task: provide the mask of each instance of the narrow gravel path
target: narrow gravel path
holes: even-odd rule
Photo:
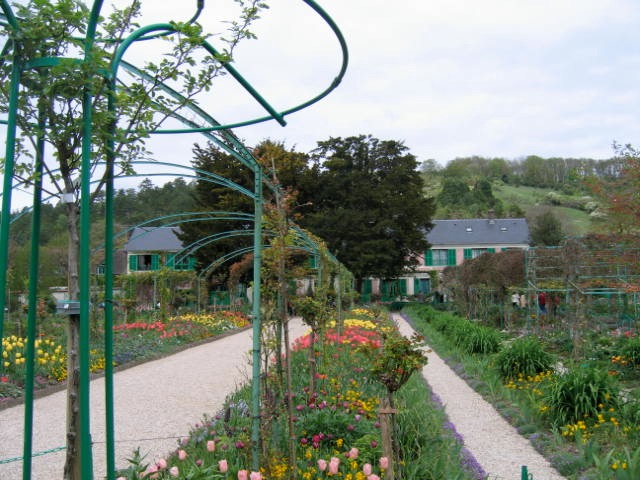
[[[423,368],[422,373],[432,390],[441,400],[445,407],[445,412],[464,440],[464,444],[492,480],[520,480],[522,466],[527,466],[528,472],[536,480],[560,480],[564,479],[534,447],[487,402],[451,369],[445,363],[434,351],[428,354],[429,363]],[[414,332],[410,325],[397,313],[393,317],[403,335],[410,337]]]
[[[201,421],[204,414],[210,415],[220,410],[227,395],[248,381],[251,374],[250,367],[252,331],[246,330],[155,361],[145,363],[116,373],[115,386],[116,463],[120,468],[127,465],[126,459],[136,447],[151,460],[163,456],[176,448],[178,439],[188,433],[193,426]],[[34,401],[34,422],[33,453],[65,446],[66,392],[61,391]],[[104,380],[97,379],[91,382],[91,418],[95,480],[103,478],[106,470],[105,461]],[[21,405],[0,411],[0,460],[22,456],[24,411]],[[65,452],[61,451],[33,458],[33,480],[53,480],[62,478]],[[0,480],[17,480],[22,478],[22,461],[0,464]],[[292,340],[309,330],[297,318],[290,322]]]

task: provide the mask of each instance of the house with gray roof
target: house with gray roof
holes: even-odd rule
[[[195,266],[195,257],[184,254],[182,241],[177,237],[181,230],[177,227],[136,227],[131,232],[129,239],[124,248],[127,255],[127,273],[158,270],[165,267],[177,270],[193,270]]]
[[[512,249],[529,249],[529,228],[525,218],[515,218],[497,219],[491,215],[487,218],[440,220],[433,220],[433,227],[425,236],[431,247],[418,255],[418,264],[415,270],[398,279],[388,280],[370,278],[363,282],[363,295],[380,294],[382,299],[388,300],[429,293],[431,289],[431,275],[435,272],[439,272],[450,266],[461,265],[465,260],[475,258],[485,253],[494,253]]]
[[[427,239],[431,246],[422,257],[420,270],[424,271],[435,270],[441,270],[448,266],[460,265],[464,260],[475,258],[486,252],[494,253],[510,249],[528,249],[530,234],[526,218],[515,218],[497,219],[492,217],[484,219],[433,220],[434,227],[427,235]]]

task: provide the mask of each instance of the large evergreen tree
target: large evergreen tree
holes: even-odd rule
[[[419,172],[416,158],[402,142],[390,140],[383,141],[370,136],[361,135],[344,138],[333,138],[318,143],[318,147],[312,153],[313,162],[307,174],[307,179],[301,187],[298,201],[311,203],[300,221],[301,225],[326,241],[329,249],[359,279],[371,276],[386,278],[396,277],[416,264],[416,254],[422,253],[428,246],[425,235],[432,226],[431,219],[435,209],[434,201],[423,196],[423,181]]]

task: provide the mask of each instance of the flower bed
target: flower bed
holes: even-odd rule
[[[218,311],[213,313],[187,314],[171,318],[165,322],[153,320],[149,321],[120,324],[113,327],[114,335],[113,357],[115,366],[123,365],[131,362],[153,358],[170,352],[181,346],[217,336],[229,331],[249,326],[248,318],[239,312]],[[57,333],[61,329],[57,329],[51,333],[42,333],[35,341],[35,365],[36,387],[43,387],[65,381],[67,374],[66,339]],[[12,335],[2,339],[2,361],[0,371],[3,380],[0,384],[0,399],[21,397],[25,374],[27,338]],[[99,341],[101,334],[94,340],[90,353],[90,371],[97,374],[105,368],[104,347]]]
[[[128,469],[119,472],[122,478],[131,480],[148,477],[161,478],[251,479],[272,480],[295,478],[307,480],[329,479],[376,480],[383,477],[391,459],[383,452],[382,423],[379,398],[386,396],[386,386],[374,378],[372,358],[391,354],[383,351],[385,336],[395,329],[390,323],[377,319],[368,311],[362,310],[351,314],[341,327],[330,323],[321,340],[313,343],[316,350],[314,388],[309,387],[309,349],[312,344],[309,335],[296,339],[291,356],[292,390],[288,396],[278,397],[278,364],[273,362],[269,365],[263,401],[262,428],[263,445],[259,470],[251,471],[251,436],[250,387],[245,387],[230,395],[224,408],[212,417],[208,417],[185,438],[167,458],[144,459],[137,453]],[[461,480],[479,478],[470,467],[463,467],[462,446],[456,441],[455,433],[445,427],[446,420],[442,407],[431,403],[429,390],[419,376],[412,376],[406,389],[401,389],[395,397],[395,407],[398,412],[398,435],[402,461],[396,468],[406,480],[424,480],[428,478],[457,478]],[[286,410],[281,409],[289,403],[294,413],[292,420],[293,434],[288,436]],[[402,359],[396,359],[396,364],[402,364]]]

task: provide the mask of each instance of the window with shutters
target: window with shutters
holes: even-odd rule
[[[446,266],[455,265],[455,250],[451,249],[431,249],[425,252],[425,266]]]
[[[476,258],[485,253],[495,253],[495,248],[474,248],[470,249],[465,249],[464,252],[464,260]]]
[[[129,255],[129,271],[148,271],[155,270],[159,269],[160,265],[160,260],[159,255],[155,254],[142,254],[138,255]]]

